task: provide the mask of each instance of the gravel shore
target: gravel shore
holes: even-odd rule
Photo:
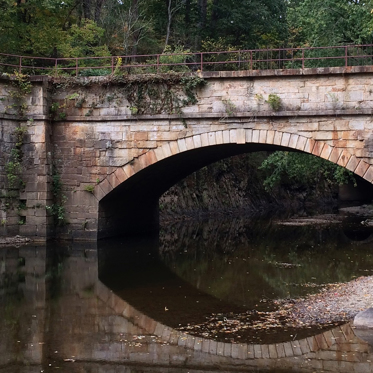
[[[292,326],[296,326],[300,327],[304,326],[326,324],[352,320],[357,313],[373,306],[373,275],[366,277],[360,277],[347,283],[336,284],[330,285],[325,289],[319,293],[310,295],[304,298],[292,300],[277,301],[280,309],[274,312],[286,317],[291,322]]]
[[[323,329],[351,321],[356,314],[373,306],[373,276],[360,277],[347,283],[326,285],[321,292],[296,299],[283,299],[273,302],[274,309],[266,311],[250,311],[240,314],[215,314],[210,316],[206,322],[198,324],[188,324],[177,329],[196,335],[222,340],[223,341],[255,343],[275,343],[289,340],[295,336],[301,338],[316,334]]]

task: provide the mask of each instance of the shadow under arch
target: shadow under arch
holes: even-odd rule
[[[207,165],[228,157],[240,154],[265,150],[288,150],[308,153],[328,160],[346,168],[369,181],[373,182],[373,167],[363,160],[359,160],[345,149],[335,147],[327,143],[293,133],[274,130],[256,130],[239,128],[229,130],[209,132],[191,136],[168,142],[155,149],[149,151],[123,166],[119,167],[96,186],[94,193],[99,202],[98,229],[98,238],[157,233],[159,226],[159,216],[158,203],[159,197],[173,185],[190,174]]]

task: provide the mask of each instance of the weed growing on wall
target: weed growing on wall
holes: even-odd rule
[[[86,191],[90,193],[93,193],[94,191],[94,187],[95,189],[94,185],[86,185],[84,189]]]
[[[280,110],[282,106],[282,102],[280,97],[278,95],[274,94],[271,94],[267,97],[269,98],[265,101],[268,103],[272,110],[277,111],[279,111]]]
[[[225,108],[226,113],[228,117],[230,117],[235,116],[237,112],[237,108],[235,104],[229,99],[223,99],[222,102]]]

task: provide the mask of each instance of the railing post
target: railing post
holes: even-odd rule
[[[345,46],[345,67],[348,67],[348,48],[349,47]]]
[[[114,56],[112,56],[111,61],[111,66],[112,74],[114,74]]]
[[[239,49],[238,54],[239,59],[238,57],[239,63],[239,71],[241,67],[241,52]]]
[[[78,75],[78,58],[76,58],[76,78]]]
[[[20,56],[19,59],[19,73],[23,72],[22,71],[22,56]]]
[[[58,61],[56,57],[55,62],[55,76],[58,76]]]
[[[200,71],[203,72],[203,53],[200,53]]]
[[[158,53],[157,58],[157,73],[159,73],[159,69],[160,57]]]
[[[302,69],[306,68],[305,67],[304,60],[304,49],[302,49]]]

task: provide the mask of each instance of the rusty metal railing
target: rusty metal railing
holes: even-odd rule
[[[30,75],[56,75],[65,74],[78,76],[101,75],[107,75],[119,72],[136,74],[147,73],[159,73],[171,71],[181,72],[196,71],[222,71],[287,69],[321,67],[332,67],[337,66],[341,67],[373,65],[373,43],[364,45],[352,45],[325,47],[301,48],[289,48],[242,50],[215,52],[205,52],[170,54],[135,55],[127,56],[91,57],[71,58],[49,58],[14,55],[0,53],[0,72],[13,73],[15,70]]]

